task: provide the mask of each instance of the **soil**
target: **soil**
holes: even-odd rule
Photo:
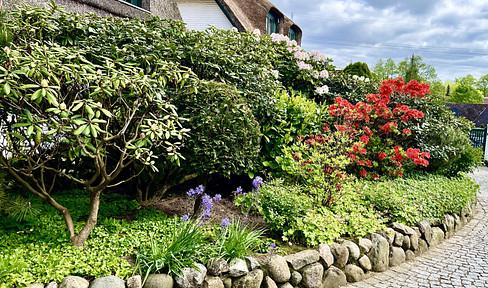
[[[212,201],[214,202],[210,217],[205,221],[220,224],[225,217],[230,220],[239,219],[240,223],[245,224],[251,227],[262,228],[266,228],[266,224],[261,215],[243,215],[241,208],[236,206],[233,201],[234,195],[234,191],[240,186],[247,192],[251,191],[251,180],[247,177],[234,177],[230,179],[220,178],[212,178],[207,184],[207,189],[206,193],[212,197],[219,193],[223,197],[220,202]],[[192,216],[195,200],[186,196],[186,192],[190,189],[196,187],[200,184],[195,181],[189,181],[181,185],[170,190],[166,197],[158,201],[152,201],[142,207],[153,207],[169,216],[177,215],[181,217],[185,214]]]

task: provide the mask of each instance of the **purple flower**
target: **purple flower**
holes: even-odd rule
[[[186,214],[184,214],[181,219],[184,221],[185,221],[189,220],[189,216]]]
[[[258,177],[255,177],[252,183],[254,188],[257,189],[262,185],[263,181],[263,180],[260,176],[256,176]]]
[[[239,186],[236,190],[236,194],[238,195],[243,194],[243,190],[242,187]]]
[[[273,249],[277,246],[275,245],[277,244],[273,243],[271,244],[270,245],[270,249]]]
[[[230,220],[228,218],[224,218],[221,223],[220,225],[224,227],[228,226],[229,224],[230,226]]]
[[[211,197],[209,195],[205,194],[202,198],[202,203],[203,207],[207,210],[211,210],[213,206],[213,202]]]
[[[188,190],[186,194],[190,197],[194,197],[195,193],[195,190],[193,189],[189,189],[191,190]]]
[[[210,217],[210,210],[205,210],[202,215],[202,219],[207,218],[205,217]]]
[[[222,199],[221,195],[220,194],[216,194],[213,198],[214,201],[220,202]]]
[[[201,195],[204,191],[205,190],[203,185],[199,185],[196,189],[196,193],[199,195]]]

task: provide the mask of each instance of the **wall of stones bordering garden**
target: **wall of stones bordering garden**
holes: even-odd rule
[[[173,278],[164,274],[157,274],[149,275],[143,288],[197,288],[292,288],[296,287],[313,288],[326,288],[339,287],[351,282],[361,281],[372,272],[382,272],[407,260],[411,260],[450,237],[461,228],[472,218],[475,207],[475,202],[467,205],[457,214],[452,215],[446,214],[444,221],[431,225],[426,221],[422,221],[415,227],[410,227],[399,223],[395,223],[384,231],[372,233],[365,238],[355,239],[354,241],[339,239],[332,245],[321,244],[316,250],[306,250],[286,256],[274,255],[251,257],[245,257],[229,263],[221,259],[212,259],[207,265],[197,264],[198,269],[190,268],[185,268],[182,277]],[[89,282],[81,277],[73,276],[66,277],[59,286],[55,281],[48,284],[31,284],[30,288],[142,288],[142,283],[140,275],[129,278],[125,281],[115,276],[102,277]]]

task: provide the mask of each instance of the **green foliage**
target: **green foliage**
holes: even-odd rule
[[[222,227],[215,241],[214,251],[213,254],[220,258],[230,261],[237,258],[242,258],[250,254],[257,249],[261,242],[261,238],[264,232],[264,229],[253,229],[253,228],[243,224],[238,220],[234,220],[229,225]]]
[[[256,165],[261,141],[260,127],[242,95],[234,86],[227,84],[210,81],[202,81],[198,87],[198,92],[190,95],[177,95],[174,100],[180,115],[189,119],[188,125],[192,128],[189,139],[183,152],[184,157],[189,161],[183,164],[189,166],[190,173],[207,174],[215,173],[219,175],[227,176],[246,173]]]
[[[476,196],[479,191],[479,185],[472,179],[467,176],[461,175],[451,178],[426,174],[424,175],[417,175],[412,178],[402,179],[380,182],[363,182],[363,193],[365,200],[376,206],[376,210],[381,211],[384,217],[393,222],[395,221],[410,225],[415,225],[420,221],[426,219],[430,221],[443,220],[446,213],[452,214],[457,213],[468,203],[474,201]]]
[[[474,87],[467,85],[460,84],[454,91],[451,96],[449,100],[450,102],[459,103],[469,103],[478,104],[483,103],[483,97],[482,93],[474,88]]]
[[[314,199],[314,203],[324,206],[330,205],[334,201],[342,197],[341,185],[346,182],[348,177],[345,172],[346,167],[351,163],[348,153],[351,149],[352,141],[347,133],[338,131],[326,133],[325,135],[310,136],[306,141],[304,137],[286,149],[284,155],[276,158],[283,171],[283,177],[290,183],[295,183],[303,185],[307,188],[307,192]]]
[[[137,264],[136,269],[138,269],[141,275],[146,275],[163,272],[172,275],[181,275],[182,269],[186,267],[196,267],[194,263],[202,259],[208,243],[204,240],[204,228],[198,223],[190,221],[182,221],[174,218],[173,222],[169,225],[175,229],[170,235],[169,239],[156,238],[155,235],[150,234],[150,245],[149,249],[142,249],[137,254],[136,260]]]
[[[378,80],[368,78],[345,74],[339,71],[332,74],[328,79],[327,84],[329,87],[329,93],[321,97],[316,97],[316,99],[320,101],[324,101],[328,104],[333,104],[335,97],[341,97],[348,100],[354,104],[366,100],[366,95],[372,93],[377,93],[380,85]]]
[[[373,75],[370,70],[367,64],[363,62],[357,62],[347,65],[343,70],[343,72],[347,74],[352,75],[362,76],[368,78],[373,78]]]
[[[263,216],[271,232],[281,236],[283,241],[295,241],[310,246],[314,246],[320,243],[331,243],[342,235],[348,235],[352,237],[361,237],[371,232],[381,229],[383,220],[379,218],[379,214],[363,201],[359,192],[360,186],[347,185],[343,187],[343,196],[328,207],[314,204],[314,200],[308,193],[308,188],[302,185],[286,184],[283,179],[275,179],[263,184],[257,197],[249,194],[239,198],[251,198],[258,203],[258,210]]]
[[[262,128],[263,134],[263,141],[261,155],[261,161],[268,170],[273,172],[278,176],[281,169],[276,161],[276,157],[282,155],[286,147],[292,143],[297,137],[307,135],[319,133],[325,119],[325,106],[318,105],[314,101],[307,98],[301,94],[288,93],[282,90],[276,92],[275,96],[277,100],[275,104],[277,111],[273,118],[263,124]]]

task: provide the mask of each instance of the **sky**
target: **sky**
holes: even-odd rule
[[[342,68],[353,62],[366,62],[371,70],[378,60],[391,58],[397,63],[414,53],[421,56],[425,62],[435,67],[439,80],[446,81],[472,74],[476,79],[488,73],[488,1],[484,0],[270,0],[280,11],[293,20],[303,30],[302,47],[307,51],[318,50],[334,60],[333,64]]]

